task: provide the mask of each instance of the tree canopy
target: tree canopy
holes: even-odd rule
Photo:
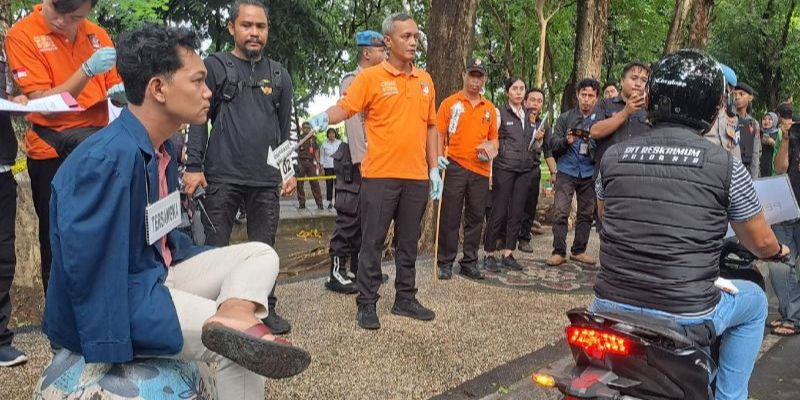
[[[574,78],[573,63],[591,54],[575,54],[581,6],[607,1],[608,7],[598,78],[601,82],[617,82],[623,65],[631,61],[656,62],[662,55],[672,27],[672,37],[682,47],[689,44],[703,7],[709,11],[706,51],[736,70],[741,80],[748,82],[758,91],[754,107],[759,113],[800,93],[800,15],[797,11],[799,0],[655,0],[644,2],[633,0],[478,0],[471,53],[486,60],[491,70],[486,95],[496,102],[503,101],[502,80],[511,75],[519,75],[531,85],[535,83],[539,72],[541,39],[537,5],[541,6],[544,16],[548,17],[542,71],[542,82],[550,109],[557,108]],[[426,30],[426,26],[440,16],[430,14],[430,0],[263,0],[270,10],[270,39],[266,49],[267,55],[283,63],[291,73],[296,88],[295,103],[300,115],[315,95],[335,93],[341,74],[355,67],[353,34],[364,29],[380,30],[381,20],[393,11],[410,10],[431,42],[438,39]],[[231,39],[226,29],[229,0],[99,0],[92,17],[107,29],[112,36],[145,22],[164,22],[192,26],[202,35],[208,52],[229,49]],[[4,21],[9,24],[27,13],[38,0],[0,0]],[[682,4],[690,7],[677,25],[672,24],[675,9]],[[426,56],[422,51],[421,64],[425,66]]]

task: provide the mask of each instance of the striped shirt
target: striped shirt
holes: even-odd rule
[[[739,160],[734,159],[732,165],[731,185],[729,192],[729,205],[727,211],[729,221],[734,222],[746,222],[754,217],[763,210],[755,191],[751,177],[744,165]],[[598,201],[604,201],[604,190],[601,177],[598,175],[595,186]]]

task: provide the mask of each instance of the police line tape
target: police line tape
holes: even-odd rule
[[[298,183],[299,182],[311,181],[328,180],[333,180],[337,177],[334,175],[332,176],[325,176],[307,177],[297,178]]]
[[[11,169],[12,175],[16,175],[26,170],[27,168],[27,163],[25,158],[20,158],[22,159],[17,160]]]

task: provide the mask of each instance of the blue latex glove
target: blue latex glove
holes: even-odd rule
[[[442,196],[443,190],[443,182],[439,173],[438,168],[431,168],[429,172],[429,176],[431,184],[431,190],[430,195],[432,200],[440,200]]]
[[[479,161],[486,162],[490,161],[488,157],[483,153],[482,152],[477,154],[477,159],[478,157]]]
[[[92,77],[98,74],[104,73],[112,69],[116,61],[116,50],[112,47],[105,47],[96,51],[87,61],[83,63],[81,67],[88,77]]]
[[[107,93],[109,98],[114,101],[118,103],[127,104],[128,101],[123,83],[118,83],[110,88]]]
[[[446,157],[442,156],[438,156],[438,164],[437,166],[440,171],[443,171],[447,169],[447,168],[450,164],[450,162]]]
[[[311,126],[313,130],[317,131],[317,132],[326,130],[329,124],[329,120],[328,116],[326,112],[321,113],[316,115],[307,121]]]

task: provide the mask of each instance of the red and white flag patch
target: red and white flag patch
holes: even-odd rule
[[[27,77],[27,69],[23,67],[24,68],[19,68],[12,71],[14,78],[18,80]]]

